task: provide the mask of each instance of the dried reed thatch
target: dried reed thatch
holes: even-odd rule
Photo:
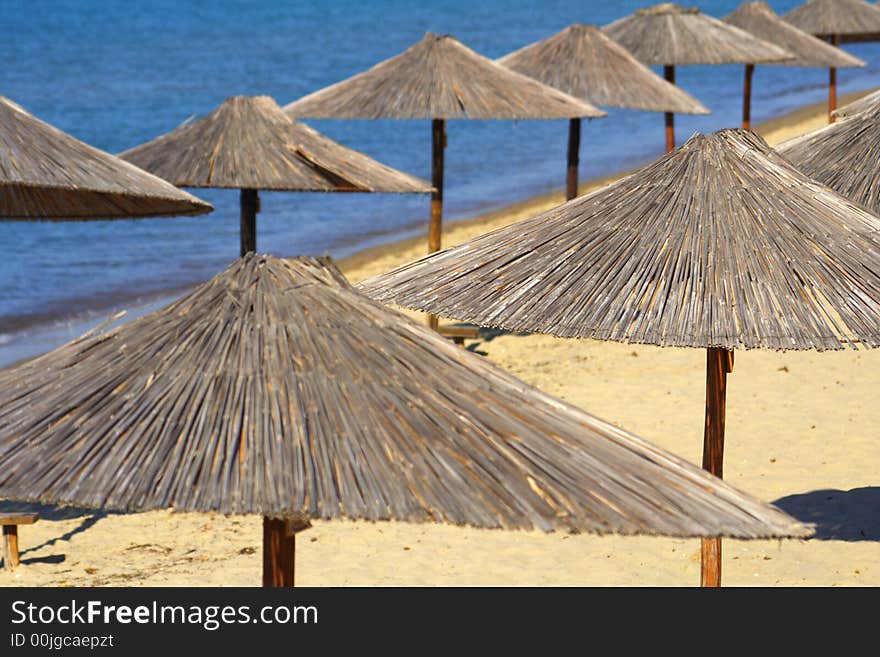
[[[240,255],[257,251],[256,216],[260,209],[258,190],[322,192],[373,192],[430,193],[435,189],[427,182],[384,165],[361,153],[344,147],[314,130],[287,117],[270,97],[235,96],[229,98],[208,116],[194,123],[186,124],[150,142],[124,152],[120,156],[180,186],[240,189]]]
[[[880,219],[799,172],[756,135],[741,130],[728,130],[693,137],[681,148],[613,184],[533,218],[505,227],[364,282],[361,289],[377,299],[484,325],[568,337],[592,338],[670,346],[789,349],[841,349],[844,345],[880,347]]]
[[[284,111],[291,117],[383,119],[546,119],[600,117],[606,114],[593,106],[498,64],[465,46],[452,36],[427,33],[423,39],[402,53],[378,64],[369,70],[313,93],[285,106]]]
[[[707,114],[708,110],[698,101],[654,73],[596,27],[591,25],[575,24],[544,40],[525,47],[498,60],[499,63],[576,97],[584,98],[595,104],[650,111]],[[578,195],[578,174],[581,119],[571,119],[569,125],[569,137],[566,197],[569,201]]]
[[[501,64],[571,95],[598,105],[657,112],[671,112],[683,114],[709,114],[708,110],[697,100],[674,85],[666,81],[636,59],[624,48],[608,37],[598,27],[591,25],[575,24],[543,40],[524,47],[497,60]]]
[[[726,130],[706,136],[696,135],[681,148],[609,186],[535,217],[500,229],[363,283],[361,288],[376,298],[485,325],[572,337],[707,348],[703,468],[721,477],[723,469],[727,374],[733,371],[733,348],[840,349],[845,345],[880,347],[880,219],[800,173],[755,134],[739,130]],[[721,541],[712,538],[701,541],[701,581],[704,586],[721,585]]]
[[[592,105],[514,71],[474,52],[449,35],[438,35],[428,32],[422,40],[402,53],[378,64],[364,72],[313,93],[285,106],[284,111],[293,117],[380,119],[431,119],[432,167],[432,184],[436,190],[432,193],[428,239],[428,253],[441,249],[444,184],[444,159],[447,137],[445,121],[451,119],[575,119],[605,116],[604,112]],[[433,329],[438,327],[436,317],[431,316],[428,320]]]
[[[0,218],[29,220],[48,219],[82,220],[204,214],[213,210],[212,206],[113,156],[90,146],[38,119],[7,98],[0,96]]]
[[[648,65],[674,66],[687,65],[778,62],[792,57],[787,51],[738,28],[702,13],[698,8],[687,8],[671,3],[663,3],[639,10],[604,27],[603,31],[633,54],[637,59]]]
[[[877,145],[880,141],[880,105],[875,104],[873,108],[859,112],[842,121],[780,144],[776,149],[806,175],[830,187],[843,196],[868,208],[876,213],[880,213],[880,161],[877,154]]]
[[[806,32],[822,37],[873,35],[880,34],[880,10],[863,0],[809,0],[804,4],[797,7],[782,16],[783,20]]]
[[[785,21],[806,32],[828,39],[835,46],[842,42],[857,41],[868,41],[880,39],[880,10],[861,0],[810,0],[803,5],[794,9],[782,17]],[[834,122],[837,99],[837,76],[835,67],[829,67],[829,122]]]
[[[835,110],[833,114],[835,118],[848,118],[862,112],[873,108],[880,105],[880,88],[853,102]]]
[[[648,65],[663,65],[666,81],[675,83],[675,66],[681,65],[771,62],[790,59],[791,55],[782,48],[762,40],[740,29],[703,14],[696,8],[685,8],[672,3],[662,3],[635,12],[606,26],[604,32],[634,54],[636,58]],[[671,152],[675,147],[674,114],[666,113],[666,151]]]
[[[723,19],[725,23],[735,26],[771,43],[778,45],[792,54],[794,58],[789,60],[769,63],[786,66],[809,67],[865,67],[866,62],[844,51],[825,42],[808,32],[802,30],[779,17],[765,1],[743,3],[736,11]]]
[[[781,46],[794,55],[793,59],[777,63],[786,66],[821,67],[843,67],[866,66],[865,62],[799,29],[784,21],[764,2],[746,2],[733,13],[724,19],[726,23],[734,25],[756,36]],[[743,129],[751,128],[751,89],[754,64],[746,64],[745,70],[743,112]],[[836,73],[832,73],[831,82],[829,86],[829,107],[832,112],[836,103]]]
[[[174,508],[181,511],[305,515],[309,517],[445,522],[483,527],[568,529],[629,534],[765,536],[806,536],[810,530],[778,510],[741,493],[675,456],[524,384],[501,369],[357,293],[329,260],[305,258],[284,260],[250,254],[172,305],[107,333],[87,336],[0,374],[0,497],[126,509]]]
[[[179,186],[287,191],[431,193],[433,187],[427,182],[389,167],[363,154],[343,146],[305,125],[289,119],[272,98],[266,97],[235,96],[229,98],[210,114],[200,120],[186,124],[165,135],[120,154],[122,158]]]

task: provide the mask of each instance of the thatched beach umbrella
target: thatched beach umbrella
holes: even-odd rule
[[[715,474],[722,476],[726,375],[732,370],[734,349],[821,350],[880,346],[880,219],[802,174],[754,133],[734,129],[693,137],[684,146],[615,183],[542,214],[492,232],[364,282],[361,289],[376,299],[475,323],[517,331],[707,350],[707,387],[703,466]],[[720,583],[720,541],[706,541],[703,550],[703,583]]]
[[[584,101],[579,100],[528,77],[515,72],[473,51],[451,36],[427,33],[423,39],[402,53],[378,64],[364,72],[308,95],[283,107],[291,117],[353,119],[432,119],[432,183],[436,191],[432,192],[428,245],[428,253],[441,249],[444,173],[444,150],[447,144],[445,122],[454,119],[559,119],[604,117],[606,113]],[[436,319],[432,317],[428,320],[436,329]]]
[[[828,40],[832,45],[837,46],[843,40],[853,39],[858,40],[880,40],[880,10],[862,0],[809,0],[806,3],[783,15],[783,20],[806,32]],[[829,122],[834,122],[833,112],[836,108],[837,98],[837,76],[835,67],[829,67]]]
[[[880,90],[876,90],[844,106],[837,109],[832,112],[833,117],[839,119],[848,118],[866,110],[870,109],[876,106],[880,105]]]
[[[667,112],[685,114],[709,114],[708,110],[697,100],[657,75],[637,60],[624,48],[608,37],[597,27],[592,25],[574,24],[554,35],[511,53],[497,60],[501,64],[573,96],[584,99],[596,105],[656,112]],[[577,196],[581,118],[572,118],[569,125],[567,180],[567,201]]]
[[[875,104],[873,108],[850,115],[844,120],[780,144],[775,148],[801,171],[808,176],[830,187],[843,196],[868,208],[876,213],[880,213],[880,159],[877,154],[880,141],[880,105]]]
[[[20,220],[72,220],[105,219],[204,214],[213,210],[211,205],[128,163],[84,143],[33,116],[17,104],[0,95],[0,218]]]
[[[727,23],[736,26],[760,38],[783,47],[794,55],[794,59],[776,63],[782,66],[831,68],[866,67],[866,62],[822,41],[818,38],[793,26],[780,18],[765,1],[744,3],[734,12],[722,20]],[[743,103],[743,129],[750,129],[751,92],[754,64],[745,64]],[[833,111],[830,95],[829,106]]]
[[[170,306],[103,334],[87,336],[0,374],[0,497],[126,510],[166,509],[264,515],[264,585],[293,585],[294,534],[311,520],[336,518],[449,523],[489,528],[571,530],[604,533],[757,537],[810,535],[810,530],[777,509],[745,495],[694,466],[638,438],[523,383],[485,359],[460,348],[354,290],[329,259],[282,259],[250,254]]]
[[[675,83],[675,66],[686,65],[749,64],[783,61],[792,57],[790,53],[747,32],[702,13],[696,8],[687,8],[671,3],[661,3],[635,12],[604,27],[603,31],[623,46],[644,64],[663,66],[666,80]],[[666,112],[667,153],[675,148],[674,114]]]
[[[120,157],[178,186],[196,188],[225,188],[240,189],[241,222],[241,256],[256,249],[256,215],[259,210],[258,190],[324,192],[370,192],[431,193],[432,187],[427,182],[384,165],[363,154],[343,146],[307,126],[289,119],[270,97],[235,96],[230,98],[201,120],[185,124],[169,133],[142,145],[121,153]]]

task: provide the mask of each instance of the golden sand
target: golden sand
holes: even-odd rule
[[[880,350],[838,353],[740,352],[729,380],[725,472],[726,480],[768,501],[789,498],[784,505],[801,519],[819,522],[819,537],[806,541],[724,541],[723,584],[731,586],[770,585],[880,585],[880,439],[880,407],[875,399],[880,386]],[[695,540],[507,532],[396,523],[321,522],[297,537],[296,582],[305,585],[690,585],[699,583],[699,543]],[[23,565],[12,573],[0,571],[0,585],[259,585],[261,569],[261,519],[163,511],[128,515],[79,515],[20,528]],[[476,349],[525,380],[632,431],[699,464],[701,456],[705,357],[703,350],[657,348],[611,343],[507,335],[477,344]],[[533,199],[475,219],[452,224],[443,236],[448,246],[557,205],[562,192]],[[367,251],[342,263],[351,280],[361,280],[424,254],[424,240],[419,238]],[[826,120],[822,103],[757,127],[771,144],[821,126]]]

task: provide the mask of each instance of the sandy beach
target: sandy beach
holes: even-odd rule
[[[880,443],[877,439],[880,411],[875,395],[880,386],[880,351],[782,353],[753,351],[737,353],[735,369],[729,380],[725,476],[734,485],[778,505],[802,521],[817,523],[817,536],[807,541],[724,541],[723,582],[725,586],[880,586]],[[691,586],[699,583],[699,542],[695,540],[489,531],[438,525],[391,523],[320,522],[297,537],[296,583],[308,586],[373,585],[432,585]],[[261,518],[163,512],[107,514],[71,509],[46,509],[38,524],[20,528],[22,566],[12,572],[0,569],[0,586],[35,585],[64,586],[145,585],[150,586],[259,585],[261,569]],[[705,355],[703,351],[489,333],[470,347],[527,381],[699,464],[702,445]],[[453,245],[491,229],[537,214],[562,201],[561,191],[446,227],[443,245]],[[422,237],[368,250],[341,263],[350,280],[361,280],[423,255]],[[821,102],[756,127],[771,145],[824,125],[826,106]],[[582,193],[609,182],[605,179],[584,185]],[[0,511],[21,506],[0,502]],[[861,93],[841,98],[842,105]]]

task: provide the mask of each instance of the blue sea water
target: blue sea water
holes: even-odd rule
[[[295,2],[248,0],[152,0],[148,2],[113,0],[0,0],[6,30],[0,45],[2,93],[42,119],[101,149],[116,153],[171,130],[190,116],[207,114],[231,94],[268,94],[282,105],[360,71],[407,48],[429,31],[452,34],[477,51],[493,58],[558,31],[573,22],[605,24],[649,3],[644,0],[453,0],[418,2],[399,0]],[[0,222],[0,243],[5,245],[0,274],[0,365],[50,346],[83,317],[174,293],[215,274],[238,255],[238,194],[232,191],[198,190],[194,193],[215,205],[215,213],[202,217],[75,223],[51,222]],[[562,186],[567,125],[561,121],[461,121],[450,123],[446,165],[446,218],[456,219]],[[329,253],[341,257],[364,247],[424,230],[429,209],[426,197],[401,195],[264,193],[258,223],[259,251],[282,255]],[[602,175],[652,159],[664,148],[661,115],[610,109],[608,117],[590,122],[582,130],[581,175]],[[325,121],[308,122],[320,131],[387,164],[427,179],[430,174],[430,135],[428,121]],[[742,66],[679,68],[678,83],[714,111],[707,117],[676,117],[679,142],[691,134],[739,124]],[[752,119],[758,121],[826,97],[827,70],[757,67]],[[841,93],[877,85],[880,43],[846,46],[870,66],[840,71]],[[736,9],[739,0],[704,0],[702,10],[719,18]],[[799,4],[798,0],[775,0],[772,5],[780,14]]]

